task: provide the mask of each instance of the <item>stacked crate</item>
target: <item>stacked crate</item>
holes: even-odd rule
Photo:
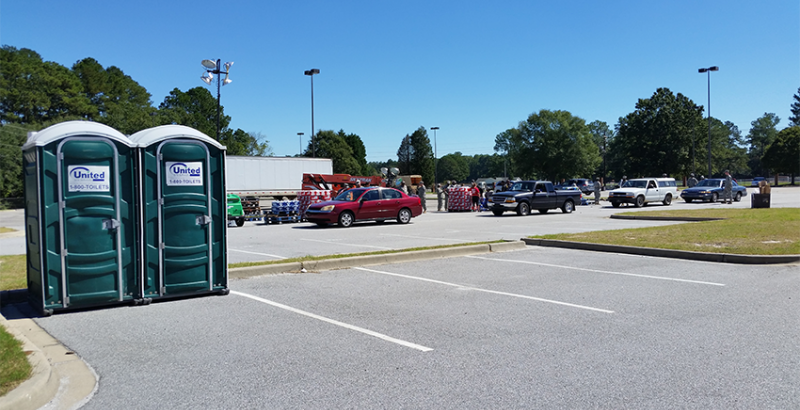
[[[470,188],[466,187],[452,187],[448,189],[449,196],[448,197],[448,211],[471,211],[472,202]]]
[[[303,190],[298,192],[298,196],[297,196],[299,204],[298,208],[298,212],[301,219],[305,219],[305,213],[308,208],[312,204],[331,200],[332,191],[328,190]]]
[[[283,201],[273,201],[272,203],[270,212],[266,217],[265,222],[273,223],[292,222],[299,222],[300,219],[299,214],[300,201],[296,200],[285,200]]]

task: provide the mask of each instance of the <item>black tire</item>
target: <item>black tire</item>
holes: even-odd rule
[[[401,224],[405,224],[409,223],[412,217],[412,215],[411,211],[407,208],[402,208],[398,213],[397,218],[397,222]]]
[[[505,211],[499,210],[492,210],[492,213],[496,216],[502,216],[504,212]]]
[[[714,193],[712,193],[711,201],[712,203],[716,203],[718,200],[718,195],[715,191]]]
[[[568,214],[573,212],[575,208],[574,204],[572,200],[566,200],[562,207],[561,206],[562,213],[566,213]]]
[[[663,202],[661,202],[665,205],[670,205],[672,201],[672,196],[671,194],[667,194]]]
[[[346,228],[351,226],[354,222],[354,216],[351,212],[347,211],[346,212],[342,212],[339,216],[338,221],[338,225],[341,227]]]
[[[617,208],[619,208],[621,204],[619,203],[621,202],[612,202],[612,207]]]
[[[518,205],[517,210],[517,214],[521,216],[526,216],[530,214],[530,207],[526,202],[522,202]]]
[[[734,198],[735,203],[736,202],[739,202],[741,200],[742,196],[741,192],[737,192]]]
[[[641,208],[643,205],[644,207],[645,201],[644,196],[640,195],[635,200],[634,206],[638,208]]]
[[[241,218],[237,218],[235,221],[237,227],[241,227],[243,226],[245,222],[245,218],[243,217]]]
[[[545,208],[543,209],[538,209],[538,212],[541,214],[545,214],[550,210]]]

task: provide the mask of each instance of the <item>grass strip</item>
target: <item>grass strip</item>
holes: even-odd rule
[[[619,215],[699,217],[727,218],[723,220],[685,223],[665,226],[565,234],[531,236],[531,238],[551,239],[580,242],[668,249],[716,253],[726,253],[748,255],[793,255],[800,254],[800,208],[770,208],[768,209],[712,209],[694,210],[626,212]]]
[[[14,232],[15,230],[11,228],[3,227],[0,226],[0,234],[5,233]]]
[[[26,255],[5,255],[0,257],[0,290],[5,290],[22,289],[27,288],[27,278],[25,265],[26,263]]]
[[[230,268],[236,268],[279,264],[286,263],[334,259],[339,259],[349,257],[365,256],[389,254],[399,253],[413,251],[452,248],[466,246],[487,244],[500,243],[506,242],[503,240],[497,240],[493,241],[474,242],[458,244],[452,244],[391,250],[374,251],[359,253],[326,255],[316,256],[308,255],[300,257],[268,261],[231,263],[227,266]]]
[[[32,369],[25,353],[22,349],[22,343],[14,337],[2,326],[0,326],[0,396],[3,396],[15,388],[29,377]]]

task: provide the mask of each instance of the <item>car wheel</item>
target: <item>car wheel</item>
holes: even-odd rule
[[[621,204],[619,203],[621,202],[612,202],[612,207],[617,208],[619,208]]]
[[[492,213],[496,216],[502,216],[504,211],[500,210],[493,210]]]
[[[397,221],[402,224],[408,224],[412,217],[411,211],[406,208],[402,208],[398,213],[397,217]]]
[[[636,198],[635,203],[634,202],[635,207],[640,208],[645,204],[644,196],[641,196],[641,195]]]
[[[245,219],[243,218],[237,218],[235,222],[237,227],[242,227],[244,225],[245,221]]]
[[[663,202],[664,205],[670,205],[672,201],[672,196],[671,194],[667,194]]]
[[[574,211],[574,205],[573,201],[567,199],[561,209],[563,213],[570,213]]]
[[[542,214],[546,214],[549,210],[545,208],[546,209],[538,209],[538,212]]]
[[[718,200],[718,195],[715,191],[715,193],[712,193],[711,200],[712,203],[716,203]]]
[[[734,198],[734,201],[739,202],[741,200],[742,196],[741,192],[737,192]]]
[[[517,214],[521,216],[526,216],[530,214],[530,208],[528,204],[524,202],[523,202],[518,205],[517,210]]]
[[[354,222],[354,217],[352,213],[350,212],[342,212],[339,217],[338,220],[338,225],[345,228],[350,227]]]

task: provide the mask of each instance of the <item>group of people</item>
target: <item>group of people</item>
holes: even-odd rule
[[[492,191],[486,189],[474,181],[468,186],[471,200],[471,206],[470,210],[473,212],[480,212],[485,205],[486,197],[491,194]],[[437,201],[437,208],[440,212],[449,210],[449,204],[450,188],[459,187],[464,187],[464,184],[459,184],[454,181],[445,181],[444,186],[439,182],[436,187]]]

